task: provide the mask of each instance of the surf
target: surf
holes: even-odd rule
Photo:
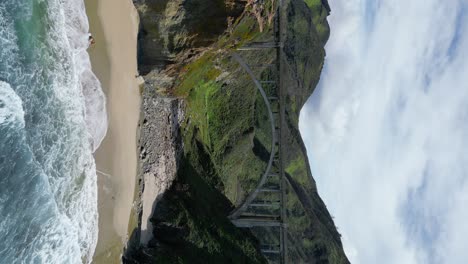
[[[105,109],[105,98],[98,79],[92,72],[88,53],[88,24],[83,1],[33,0],[3,0],[0,5],[0,196],[0,263],[91,263],[97,240],[97,191],[96,172],[93,154],[106,134],[107,120]]]

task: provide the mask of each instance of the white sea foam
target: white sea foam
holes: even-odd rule
[[[107,123],[105,108],[105,98],[99,82],[92,72],[89,57],[86,51],[88,44],[88,25],[83,0],[47,0],[34,7],[32,1],[0,1],[0,77],[4,82],[0,82],[0,125],[4,124],[0,140],[0,210],[2,217],[0,224],[0,263],[74,263],[91,262],[97,240],[98,229],[96,169],[92,153],[99,145],[106,133]],[[37,19],[37,15],[46,7],[48,15],[39,19],[47,29],[46,36],[27,36],[29,28],[14,27],[15,23]],[[27,65],[21,57],[29,56]],[[31,34],[39,33],[32,28]],[[30,54],[26,48],[32,49]]]
[[[85,102],[85,113],[84,113],[87,130],[91,140],[91,149],[94,153],[102,141],[107,131],[107,120],[105,96],[103,92],[99,81],[92,71],[89,55],[87,51],[89,43],[88,37],[89,27],[88,20],[83,0],[66,0],[62,2],[63,6],[63,13],[65,20],[66,33],[71,51],[72,50],[75,73],[78,79],[78,84]],[[97,241],[98,228],[97,227],[97,215],[96,208],[97,204],[96,181],[96,170],[94,160],[91,162],[84,161],[87,176],[83,188],[86,192],[79,192],[75,198],[76,203],[71,204],[69,210],[76,211],[81,213],[81,219],[76,219],[75,224],[78,224],[81,231],[79,235],[82,251],[82,256],[86,258],[90,262],[92,258]],[[86,153],[90,155],[82,158],[86,159],[93,159],[91,153]]]
[[[0,124],[9,123],[14,124],[18,124],[22,127],[24,127],[24,111],[22,105],[22,101],[21,99],[10,86],[9,84],[4,82],[0,81]]]
[[[82,0],[54,0],[40,1],[38,6],[31,1],[0,1],[0,78],[7,82],[0,82],[0,169],[0,246],[0,263],[74,263],[91,262],[97,240],[97,181],[95,165],[92,153],[104,137],[107,125],[105,110],[105,99],[97,79],[92,72],[86,48],[88,44],[88,24]],[[36,35],[41,31],[15,25],[40,20],[38,27],[45,27],[47,36]],[[40,18],[35,17],[46,7],[48,15]],[[32,35],[28,37],[29,29]]]
[[[83,169],[84,178],[75,171],[70,173],[75,179],[58,180],[54,186],[57,202],[62,205],[66,216],[72,221],[71,225],[75,228],[77,238],[81,251],[81,258],[87,262],[91,262],[97,241],[98,230],[97,221],[97,181],[95,164],[92,154],[98,147],[102,141],[107,131],[107,121],[105,99],[99,81],[92,71],[89,56],[87,52],[89,26],[83,0],[62,0],[60,6],[60,15],[62,24],[60,28],[66,36],[68,48],[71,55],[73,76],[70,76],[73,80],[65,80],[65,83],[76,86],[77,90],[63,94],[69,103],[74,104],[72,111],[78,108],[83,110],[81,117],[70,113],[68,117],[75,118],[74,122],[82,123],[83,116],[90,144],[89,149],[83,149],[77,167]],[[56,87],[56,92],[60,95],[62,87]],[[79,138],[69,138],[68,141],[79,141]],[[83,180],[78,187],[75,182]],[[68,98],[74,94],[78,98]]]
[[[107,120],[105,96],[101,88],[101,84],[92,71],[89,55],[87,51],[89,43],[88,37],[89,25],[83,0],[65,0],[63,3],[67,35],[71,49],[74,51],[74,64],[79,78],[82,91],[86,101],[86,120],[88,131],[92,137],[93,151],[97,149],[105,136],[107,131]]]

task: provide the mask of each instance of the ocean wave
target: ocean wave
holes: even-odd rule
[[[88,131],[92,137],[93,152],[98,148],[106,134],[108,122],[107,123],[106,103],[105,96],[102,90],[100,82],[93,72],[89,56],[87,49],[89,45],[88,35],[89,29],[88,19],[83,1],[79,0],[67,0],[63,2],[63,6],[66,28],[66,33],[70,47],[74,52],[74,62],[83,94],[85,99],[86,109],[85,117]]]
[[[18,125],[22,128],[25,126],[24,115],[24,111],[22,105],[22,100],[15,92],[8,83],[0,81],[0,124],[4,124],[6,123]]]
[[[86,51],[88,43],[88,22],[82,0],[2,0],[0,7],[0,81],[0,110],[0,185],[0,263],[91,263],[97,241],[98,228],[97,221],[97,178],[93,153],[104,137],[107,129],[107,119],[105,109],[105,98],[97,78],[92,72],[89,57]]]
[[[25,115],[22,99],[8,83],[0,81],[0,136],[0,203],[0,258],[0,263],[5,264],[28,263],[82,263],[83,251],[78,240],[78,229],[72,219],[59,209],[60,203],[55,200],[53,189],[50,182],[50,174],[45,170],[43,165],[36,159],[32,149],[28,143],[27,131],[25,125]]]
[[[69,48],[72,52],[72,58],[75,75],[77,78],[77,82],[84,100],[84,118],[91,145],[92,153],[98,148],[105,136],[107,131],[107,125],[106,100],[99,81],[92,71],[89,55],[87,51],[89,44],[88,36],[89,28],[88,20],[83,0],[66,0],[61,2],[65,26],[65,30],[68,41]],[[92,159],[92,162],[85,162],[85,173],[88,179],[92,179],[95,181],[82,182],[88,185],[84,189],[90,192],[77,192],[74,198],[76,202],[68,205],[70,212],[75,211],[81,213],[81,218],[74,222],[79,225],[81,231],[79,235],[83,255],[81,256],[91,262],[97,241],[98,230],[97,225],[97,214],[95,206],[97,205],[96,180],[96,170],[94,160],[90,152],[86,158]],[[83,211],[83,208],[89,209]]]

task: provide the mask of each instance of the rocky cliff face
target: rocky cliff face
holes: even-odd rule
[[[228,25],[230,17],[236,17],[242,13],[244,4],[239,0],[133,0],[139,12],[141,26],[139,34],[139,67],[140,73],[145,74],[156,68],[173,63],[180,63],[178,56],[180,52],[190,49],[205,47],[216,41],[218,37],[222,34]]]
[[[264,230],[244,230],[234,227],[227,217],[234,207],[240,204],[255,186],[266,167],[271,141],[266,108],[252,81],[231,56],[235,48],[251,42],[273,40],[275,5],[274,0],[175,0],[171,1],[134,0],[141,17],[139,43],[139,68],[145,79],[140,145],[140,166],[141,188],[139,213],[140,221],[129,243],[124,259],[126,263],[267,263],[266,259],[260,254],[259,240],[270,234]],[[289,184],[287,189],[288,261],[292,263],[348,263],[343,251],[339,234],[324,204],[318,195],[308,164],[305,148],[298,130],[299,111],[318,83],[325,54],[323,47],[328,38],[329,30],[326,18],[330,10],[326,0],[285,0],[287,32],[284,51],[287,64],[282,99],[286,106],[286,121],[283,128],[282,141],[289,147],[283,155],[286,173]],[[260,65],[254,69],[256,75],[269,79],[275,78],[275,73],[268,65],[274,62],[276,54],[273,50],[242,53],[243,58],[251,65]]]
[[[183,150],[179,126],[180,122],[184,119],[183,106],[183,101],[175,98],[157,97],[152,95],[148,88],[143,96],[142,109],[142,121],[140,125],[140,138],[139,142],[140,152],[139,158],[141,186],[141,209],[140,244],[147,245],[153,236],[153,226],[150,220],[159,201],[167,189],[170,188],[177,175],[180,160]]]

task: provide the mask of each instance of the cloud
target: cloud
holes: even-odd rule
[[[308,149],[311,166],[320,194],[329,208],[342,235],[345,249],[352,263],[374,264],[415,263],[466,263],[468,256],[465,240],[468,234],[468,125],[468,0],[439,1],[435,0],[366,0],[331,0],[332,14],[329,19],[331,27],[331,37],[326,47],[327,59],[319,86],[302,111],[300,121],[301,131]]]

